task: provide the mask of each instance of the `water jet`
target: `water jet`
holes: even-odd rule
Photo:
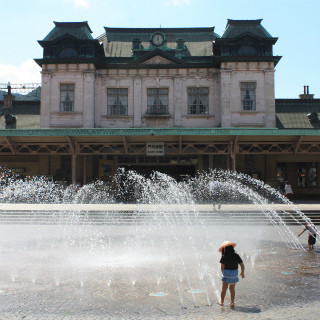
[[[237,242],[236,249],[244,259],[247,269],[247,278],[237,285],[238,304],[259,304],[263,292],[264,308],[278,308],[284,295],[294,304],[308,291],[297,284],[292,293],[286,292],[283,274],[293,273],[299,277],[306,253],[296,234],[309,219],[293,204],[271,187],[246,175],[229,171],[214,170],[180,182],[156,171],[151,177],[144,177],[133,171],[119,171],[111,186],[98,181],[78,189],[71,186],[65,189],[51,182],[34,179],[21,180],[15,177],[2,180],[0,194],[0,249],[3,260],[0,270],[0,290],[7,290],[9,281],[15,288],[27,291],[42,288],[58,290],[67,298],[72,288],[80,288],[87,298],[82,300],[80,309],[101,299],[115,302],[109,310],[113,315],[132,313],[142,304],[140,311],[148,317],[153,300],[149,300],[145,297],[164,297],[157,302],[163,309],[175,313],[195,307],[205,314],[204,306],[215,308],[221,285],[218,247],[221,242],[227,239]],[[217,212],[213,210],[208,185],[211,180],[218,180],[221,184],[221,209]],[[125,203],[126,183],[119,183],[120,179],[134,186],[135,202]],[[311,290],[318,290],[314,282]],[[281,260],[281,271],[276,267]],[[291,267],[294,260],[296,267]],[[170,302],[166,297],[170,294]]]

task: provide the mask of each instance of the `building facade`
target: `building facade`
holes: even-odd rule
[[[268,33],[259,20],[228,20],[226,28],[220,37],[213,28],[104,28],[104,33],[94,40],[88,22],[55,22],[54,27],[39,44],[43,47],[43,58],[34,60],[42,67],[40,130],[3,131],[0,146],[1,164],[12,163],[10,159],[27,159],[37,166],[25,175],[47,175],[58,181],[84,184],[96,179],[111,180],[116,169],[120,167],[131,168],[146,175],[154,170],[165,172],[178,179],[206,170],[217,168],[236,170],[252,175],[275,187],[281,179],[288,179],[299,195],[318,195],[320,189],[319,168],[320,141],[317,125],[302,112],[298,126],[290,126],[290,115],[293,104],[305,104],[302,110],[313,109],[317,113],[318,99],[311,99],[313,103],[303,103],[310,98],[309,92],[304,92],[303,98],[290,101],[276,100],[274,93],[274,77],[275,67],[282,57],[272,55],[277,40]],[[301,178],[303,174],[309,177],[310,182],[303,184]]]
[[[274,68],[280,57],[273,56],[272,47],[277,39],[270,36],[261,24],[261,20],[240,21],[236,20],[229,20],[224,34],[220,37],[214,32],[214,28],[105,28],[105,33],[97,39],[92,38],[90,28],[86,22],[78,23],[55,23],[53,30],[39,43],[44,49],[44,58],[36,60],[42,68],[41,128],[75,127],[80,128],[148,128],[152,127],[173,128],[199,128],[244,127],[275,128]]]

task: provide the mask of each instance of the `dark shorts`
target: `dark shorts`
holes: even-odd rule
[[[316,242],[316,236],[309,235],[308,242],[309,245],[314,245]]]

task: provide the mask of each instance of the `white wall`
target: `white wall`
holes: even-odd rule
[[[230,63],[223,63],[221,67],[221,101],[222,127],[275,127],[275,110],[274,87],[274,68],[273,63],[261,62],[247,62]],[[256,111],[241,111],[241,92],[240,83],[243,82],[256,82]]]
[[[42,75],[41,120],[41,128],[68,127],[77,127],[90,128],[94,127],[109,128],[152,127],[193,127],[198,128],[223,127],[275,127],[274,74],[274,68],[273,63],[260,62],[236,63],[222,63],[221,69],[210,68],[188,69],[119,69],[95,70],[94,65],[84,64],[78,64],[44,65]],[[169,88],[169,116],[155,117],[146,116],[147,108],[147,88]],[[209,115],[188,115],[187,87],[209,87]],[[128,116],[107,116],[107,87],[120,88],[128,88]],[[251,81],[256,82],[256,111],[241,111],[240,83]],[[60,112],[60,87],[61,83],[75,83],[75,95],[74,112]]]

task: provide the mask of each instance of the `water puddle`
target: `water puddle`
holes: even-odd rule
[[[186,291],[188,291],[188,292],[193,294],[206,293],[206,291],[202,289],[191,289]]]
[[[295,274],[295,272],[291,271],[282,271],[281,274],[290,275]]]
[[[168,294],[169,293],[161,292],[153,292],[149,294],[149,296],[160,297],[167,296]]]

